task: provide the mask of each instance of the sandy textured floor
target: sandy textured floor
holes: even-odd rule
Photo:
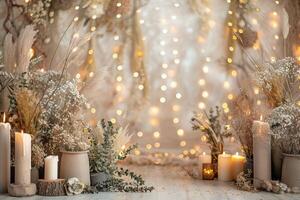
[[[163,167],[155,166],[133,167],[129,167],[142,174],[143,174],[148,184],[155,186],[155,190],[151,193],[102,193],[94,195],[83,195],[68,197],[53,197],[55,198],[36,196],[22,199],[30,200],[51,199],[58,199],[67,200],[67,199],[76,200],[133,200],[137,199],[142,200],[195,200],[228,200],[226,199],[235,200],[300,200],[300,195],[291,194],[279,195],[264,192],[254,193],[243,192],[236,189],[233,183],[224,183],[216,181],[208,181],[194,180],[184,174],[186,173],[177,167]],[[0,198],[2,200],[6,200],[17,199],[2,195]]]

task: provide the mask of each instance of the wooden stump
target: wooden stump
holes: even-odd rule
[[[22,197],[31,196],[35,195],[37,190],[36,185],[37,184],[22,185],[10,184],[8,187],[8,192],[10,196],[18,197]]]
[[[65,183],[65,179],[49,180],[39,179],[37,184],[38,194],[38,195],[45,196],[62,196],[66,195],[65,189],[64,187]]]

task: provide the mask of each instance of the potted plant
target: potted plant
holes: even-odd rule
[[[89,135],[90,133],[89,128],[85,127],[81,121],[76,121],[73,125],[74,129],[70,131],[66,130],[61,133],[59,138],[62,142],[61,143],[62,150],[61,151],[60,176],[60,177],[66,179],[75,177],[77,178],[86,185],[90,185],[89,161],[88,155],[89,143]]]
[[[293,102],[289,102],[278,107],[273,110],[270,115],[268,121],[272,130],[272,134],[275,140],[281,149],[283,156],[282,173],[282,177],[281,181],[291,187],[300,187],[300,130],[299,132],[300,126],[300,107]]]
[[[289,105],[289,102],[295,102],[298,100],[299,90],[299,81],[300,71],[296,59],[289,57],[287,57],[272,63],[267,63],[263,65],[258,67],[255,76],[256,83],[263,95],[269,108],[275,109],[284,105]],[[274,135],[272,138],[272,175],[273,179],[281,179],[282,155],[282,149],[278,143],[278,139]],[[278,125],[274,125],[273,129]],[[284,135],[287,132],[283,132]]]
[[[224,142],[224,138],[232,136],[231,132],[230,131],[229,126],[225,125],[220,108],[216,105],[216,109],[211,108],[208,115],[206,112],[197,114],[197,112],[192,119],[193,130],[200,130],[204,135],[204,140],[202,140],[208,144],[211,150],[212,162],[213,164],[217,164],[218,160],[218,155],[223,153]]]
[[[116,163],[120,160],[124,160],[129,153],[135,148],[135,145],[129,146],[127,149],[126,146],[130,141],[131,137],[128,133],[127,128],[115,128],[110,121],[106,123],[103,119],[97,126],[93,134],[91,141],[91,146],[89,154],[90,163],[91,183],[92,186],[98,185],[103,183],[112,177],[117,169]]]

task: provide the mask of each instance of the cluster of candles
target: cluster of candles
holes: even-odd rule
[[[240,156],[238,152],[234,155],[231,155],[224,152],[218,156],[218,162],[217,166],[211,163],[211,155],[207,154],[204,152],[203,154],[199,156],[199,165],[200,171],[202,175],[202,179],[207,180],[213,180],[217,172],[218,176],[218,180],[223,181],[231,181],[235,179],[236,179],[237,175],[243,171],[245,163],[246,163],[246,159],[244,156]]]
[[[15,178],[14,176],[15,185],[31,185],[31,135],[22,131],[15,133]],[[11,128],[10,124],[5,122],[5,114],[4,114],[2,123],[0,123],[0,184],[0,192],[3,193],[8,191],[8,187],[10,183],[11,167],[11,140],[10,136]],[[58,163],[58,156],[49,156],[45,158],[45,180],[53,180],[57,179]]]
[[[260,187],[262,180],[271,180],[271,143],[270,128],[268,123],[262,121],[262,115],[259,120],[253,121],[253,161],[254,183],[254,187]],[[231,181],[236,179],[239,174],[243,171],[246,161],[246,157],[242,156],[237,152],[235,155],[231,155],[224,152],[218,156],[218,162],[217,166],[211,163],[212,157],[204,152],[199,158],[200,175],[201,173],[204,180],[212,180],[218,175],[218,180],[223,181]]]

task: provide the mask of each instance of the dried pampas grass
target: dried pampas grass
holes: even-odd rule
[[[25,88],[24,88],[17,90],[15,93],[15,97],[16,101],[17,109],[21,118],[22,129],[27,131],[33,135],[33,136],[36,135],[37,130],[36,129],[37,116],[39,116],[40,110],[39,108],[36,108],[36,104],[37,105],[39,100],[35,94],[31,91]]]
[[[16,51],[17,63],[17,71],[22,73],[28,71],[28,69],[30,62],[31,57],[30,52],[30,50],[35,40],[36,30],[35,32],[34,27],[33,25],[29,25],[22,29],[19,36],[17,40],[17,47]]]
[[[36,30],[35,32],[34,27],[33,25],[29,25],[20,31],[20,35],[16,39],[14,43],[13,39],[12,34],[8,33],[5,38],[4,41],[4,64],[6,68],[7,71],[12,72],[17,72],[22,73],[28,71],[28,68],[30,64],[31,56],[31,48],[35,40]]]

